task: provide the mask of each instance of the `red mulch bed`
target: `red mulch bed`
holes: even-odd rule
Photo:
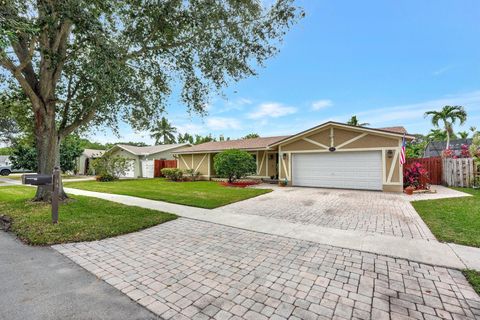
[[[238,181],[231,183],[230,184],[227,180],[226,182],[221,182],[219,183],[223,186],[230,187],[235,187],[244,188],[253,185],[259,184],[261,182],[255,181]]]

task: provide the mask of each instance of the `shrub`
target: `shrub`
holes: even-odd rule
[[[462,144],[461,147],[461,152],[460,154],[462,158],[470,158],[471,156],[471,154],[469,150],[469,146],[465,144]]]
[[[239,179],[246,176],[250,174],[254,174],[256,170],[256,164],[253,156],[246,152],[240,150],[233,149],[229,150],[226,150],[214,156],[214,168],[217,175],[224,178],[228,178],[228,182],[231,183],[236,179]]]
[[[196,171],[193,169],[188,169],[183,172],[188,176],[189,180],[194,181],[196,181],[200,174],[200,172]]]
[[[128,169],[129,165],[128,159],[118,156],[113,156],[110,154],[106,154],[101,157],[93,160],[92,162],[92,166],[95,170],[97,177],[97,181],[101,181],[103,182],[116,180],[121,176],[125,174]]]
[[[447,149],[443,150],[442,155],[444,158],[454,158],[456,157],[454,151],[449,148],[445,148]]]
[[[183,174],[182,170],[175,168],[163,168],[161,171],[162,175],[163,175],[169,180],[174,181],[178,181],[182,179],[183,175]]]
[[[96,177],[96,181],[103,182],[107,182],[116,180],[117,179],[113,176],[107,173],[103,173],[105,174],[97,175]]]
[[[405,171],[404,178],[404,187],[412,186],[416,189],[427,189],[428,179],[428,171],[423,167],[421,163],[417,162],[413,162]]]
[[[475,157],[477,161],[480,161],[480,133],[476,133],[473,138],[472,140],[472,144],[470,146],[469,150],[472,156]]]

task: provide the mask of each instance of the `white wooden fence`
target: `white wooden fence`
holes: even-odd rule
[[[461,158],[457,159],[447,158],[443,158],[443,183],[448,186],[459,187],[472,187],[474,183],[475,169],[474,162],[474,158]]]

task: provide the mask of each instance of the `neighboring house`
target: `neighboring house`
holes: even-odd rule
[[[84,175],[94,174],[94,171],[91,165],[91,162],[93,159],[101,157],[105,152],[105,150],[85,149],[84,150],[77,160],[77,174]]]
[[[433,141],[428,143],[426,147],[424,152],[424,156],[425,158],[436,157],[440,157],[442,156],[442,152],[446,149],[446,141]],[[471,145],[472,141],[472,139],[457,139],[455,140],[451,140],[450,143],[450,149],[456,154],[454,155],[460,156],[461,152],[461,148],[462,144]]]
[[[153,160],[157,159],[162,160],[174,160],[173,152],[180,149],[191,146],[190,142],[180,144],[170,144],[151,146],[142,147],[120,144],[116,145],[107,151],[108,152],[115,156],[120,156],[129,159],[130,166],[125,175],[125,177],[135,178],[140,177],[147,177],[144,166],[142,166],[142,162],[144,163],[149,160]]]
[[[174,151],[178,156],[177,164],[180,169],[194,169],[207,179],[215,176],[213,163],[215,154],[228,149],[238,149],[247,151],[253,155],[257,164],[256,178],[270,178],[287,179],[288,185],[314,187],[378,190],[398,192],[403,191],[403,169],[399,162],[399,158],[402,144],[402,139],[406,131],[403,127],[395,127],[374,129],[365,127],[358,127],[336,122],[327,122],[320,125],[291,136],[283,136],[214,142],[210,142]],[[414,136],[406,135],[407,139],[412,140]]]

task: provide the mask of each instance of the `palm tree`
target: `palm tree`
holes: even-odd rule
[[[363,127],[368,126],[371,124],[369,123],[360,123],[356,115],[353,115],[347,123],[349,125]]]
[[[426,136],[429,141],[444,141],[447,139],[447,135],[445,130],[439,129],[431,129],[427,136]]]
[[[441,111],[429,111],[425,112],[425,117],[431,116],[432,123],[435,127],[439,127],[439,123],[442,122],[446,133],[447,142],[446,147],[448,150],[450,143],[450,138],[453,133],[453,125],[458,119],[461,126],[465,123],[467,116],[466,112],[462,106],[447,106],[449,105],[443,107]]]
[[[175,135],[174,135],[177,131],[177,129],[171,125],[165,117],[162,117],[162,119],[156,123],[155,127],[151,130],[152,134],[151,133],[151,137],[155,139],[155,143],[158,144],[166,144],[175,143]]]
[[[463,139],[467,139],[469,135],[469,132],[465,131],[461,131],[457,133],[460,138]]]

